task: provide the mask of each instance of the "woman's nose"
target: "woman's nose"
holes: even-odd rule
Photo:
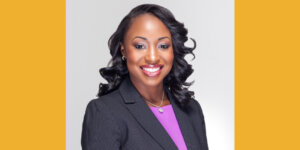
[[[145,58],[146,62],[150,64],[155,64],[159,63],[160,60],[159,53],[156,48],[156,47],[151,46],[147,51]]]

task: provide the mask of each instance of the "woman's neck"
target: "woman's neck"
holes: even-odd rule
[[[164,99],[163,102],[164,101],[163,105],[165,105],[170,104],[168,99],[166,95],[166,93],[164,93],[164,90],[163,83],[161,83],[156,86],[148,86],[141,84],[133,82],[132,82],[135,87],[139,93],[143,98],[145,100],[156,105],[160,105],[162,101],[162,99]],[[149,106],[151,106],[150,104]]]

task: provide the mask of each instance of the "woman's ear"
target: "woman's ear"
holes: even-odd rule
[[[126,58],[126,53],[125,48],[123,43],[120,43],[120,49],[122,56],[125,56]]]

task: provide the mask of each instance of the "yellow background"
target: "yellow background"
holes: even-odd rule
[[[32,0],[18,1],[0,1],[0,8],[0,38],[0,63],[1,67],[0,90],[0,149],[7,150],[23,149],[38,150],[65,150],[65,81],[65,57],[65,1],[57,0],[48,1]],[[252,150],[281,149],[296,150],[300,149],[299,139],[300,131],[300,101],[300,51],[300,22],[299,0],[293,0],[280,1],[274,0],[236,0],[235,47],[236,52],[235,95],[236,104],[235,108],[236,116],[235,130],[236,140],[236,150]]]
[[[65,1],[61,0],[53,0],[49,1],[37,0],[27,0],[7,1],[1,0],[0,5],[0,13],[1,17],[0,22],[0,48],[1,52],[0,56],[1,74],[0,81],[1,91],[0,98],[1,102],[0,107],[0,150],[61,150],[65,149],[65,78],[65,63]]]
[[[300,150],[300,60],[300,9],[299,0],[287,0],[283,1],[275,0],[236,0],[235,17],[235,75],[235,141],[236,150]]]

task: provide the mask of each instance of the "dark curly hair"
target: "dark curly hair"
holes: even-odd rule
[[[100,73],[104,79],[106,79],[108,84],[100,83],[99,88],[98,97],[109,93],[117,89],[121,82],[128,74],[128,70],[126,65],[126,61],[121,60],[122,55],[120,50],[121,44],[124,40],[124,37],[131,24],[132,19],[140,15],[148,13],[153,15],[160,19],[166,26],[169,30],[171,34],[173,46],[174,57],[173,64],[172,68],[170,72],[164,79],[164,87],[169,89],[174,97],[179,103],[183,105],[187,104],[190,100],[194,99],[194,92],[187,89],[194,82],[186,82],[186,79],[191,75],[193,71],[192,67],[184,58],[186,54],[192,54],[194,60],[195,56],[192,51],[196,48],[196,44],[195,40],[191,39],[195,45],[192,47],[187,47],[183,44],[188,40],[187,35],[188,32],[183,23],[178,22],[173,15],[169,10],[161,6],[153,4],[144,4],[136,7],[130,11],[130,13],[125,16],[119,25],[117,29],[109,39],[108,44],[112,58],[108,65],[110,67],[105,67],[100,69]]]

